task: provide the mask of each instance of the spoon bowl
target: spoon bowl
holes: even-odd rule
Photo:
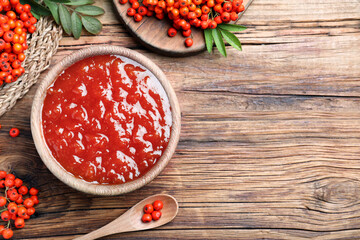
[[[175,198],[169,195],[165,194],[156,194],[158,195],[153,195],[141,201],[135,205],[119,217],[101,228],[89,233],[85,235],[74,239],[75,240],[91,240],[95,239],[109,235],[126,232],[138,231],[150,229],[158,227],[163,225],[173,220],[178,212],[178,203]],[[156,221],[152,221],[147,223],[143,223],[141,219],[143,214],[144,214],[143,209],[146,204],[151,204],[157,200],[161,200],[163,203],[163,209],[161,209],[162,215],[160,219]]]

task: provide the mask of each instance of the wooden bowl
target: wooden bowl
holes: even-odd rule
[[[133,191],[145,185],[154,179],[165,167],[171,158],[176,148],[179,139],[181,123],[180,109],[176,95],[165,75],[150,59],[132,50],[115,46],[102,45],[79,50],[68,56],[58,63],[50,70],[42,81],[35,94],[31,111],[31,129],[36,148],[42,160],[47,167],[56,177],[69,186],[86,193],[98,195],[117,195]],[[159,160],[146,174],[135,180],[121,184],[114,185],[96,184],[87,182],[74,176],[63,168],[52,155],[47,145],[43,134],[42,121],[42,108],[48,87],[55,81],[61,72],[76,62],[85,58],[97,55],[106,55],[108,54],[123,56],[131,59],[141,64],[154,74],[163,87],[168,97],[171,106],[172,120],[172,128],[168,146]]]

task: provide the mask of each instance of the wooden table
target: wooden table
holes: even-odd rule
[[[97,1],[106,8],[106,14],[100,18],[105,26],[99,37],[86,35],[77,41],[65,36],[53,63],[76,50],[94,44],[112,44],[132,48],[146,55],[161,67],[171,81],[180,101],[182,112],[182,132],[176,154],[165,170],[149,185],[132,193],[116,197],[99,197],[83,194],[68,187],[54,177],[41,162],[35,149],[31,136],[29,119],[30,109],[36,86],[10,112],[0,119],[0,160],[2,168],[9,163],[17,175],[41,189],[41,199],[35,217],[28,221],[26,228],[15,231],[15,239],[70,239],[96,229],[111,221],[141,199],[156,193],[167,193],[176,197],[180,205],[179,213],[173,222],[155,230],[111,236],[107,239],[303,239],[311,237],[315,239],[360,239],[360,233],[360,54],[360,0],[333,0],[255,0],[240,22],[249,29],[237,35],[243,44],[243,53],[227,47],[229,58],[224,58],[217,52],[212,55],[205,53],[189,58],[169,58],[152,53],[134,41],[115,17],[110,1]],[[12,127],[20,127],[21,135],[13,140],[8,135],[8,130]]]

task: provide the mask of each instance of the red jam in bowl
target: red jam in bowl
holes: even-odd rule
[[[126,57],[111,55],[101,55],[87,58],[77,62],[62,72],[48,89],[44,102],[42,112],[42,124],[43,132],[47,145],[53,156],[63,168],[75,176],[88,182],[100,184],[118,184],[128,182],[136,179],[148,172],[157,162],[167,147],[170,136],[172,121],[170,105],[167,95],[161,84],[151,72],[141,65]]]

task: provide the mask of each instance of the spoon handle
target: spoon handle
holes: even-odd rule
[[[137,230],[131,223],[134,220],[131,218],[135,218],[131,215],[131,209],[116,219],[104,226],[100,228],[85,235],[78,237],[72,240],[93,240],[102,237],[114,234],[119,233],[127,232]]]

